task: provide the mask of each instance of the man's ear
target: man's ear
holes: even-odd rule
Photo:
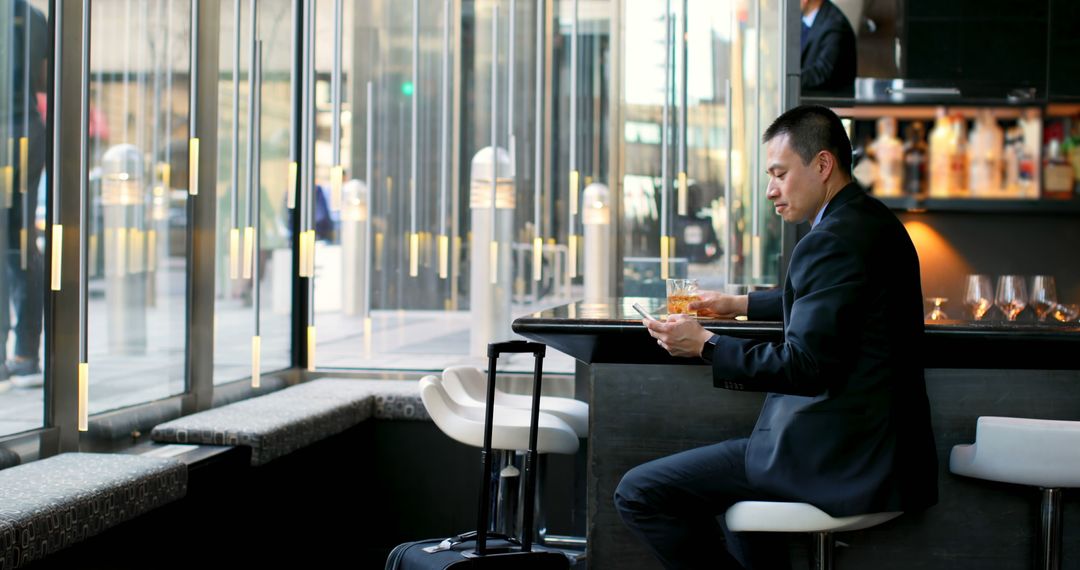
[[[822,182],[828,180],[836,166],[836,159],[830,152],[823,150],[817,154],[815,164],[815,173],[818,174],[819,178]]]

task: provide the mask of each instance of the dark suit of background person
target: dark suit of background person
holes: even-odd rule
[[[784,288],[741,297],[749,320],[784,320],[784,341],[772,342],[712,335],[691,318],[647,325],[662,347],[676,355],[699,354],[714,343],[710,354],[714,387],[769,392],[751,436],[696,449],[646,463],[628,472],[616,492],[615,503],[627,524],[669,568],[739,568],[715,548],[723,530],[731,556],[747,568],[788,568],[788,550],[774,537],[757,533],[731,533],[714,518],[740,499],[808,502],[835,516],[887,511],[917,511],[936,503],[937,464],[920,352],[924,328],[918,256],[903,226],[887,208],[850,181],[850,162],[837,161],[826,152],[811,152],[810,172],[832,160],[842,175],[834,180],[829,173],[819,201],[809,210],[804,197],[797,207],[820,216],[812,230],[794,247]],[[801,221],[795,211],[798,173],[774,172],[771,165],[769,197],[786,221]],[[823,107],[801,107],[785,113],[774,125],[808,108],[828,121],[845,146],[836,151],[850,156],[850,145],[836,116]],[[790,144],[791,136],[768,132],[770,165],[775,163],[771,144]],[[773,189],[777,176],[792,176],[787,195]],[[740,297],[712,294],[721,303],[736,303]]]
[[[854,31],[844,14],[830,0],[823,0],[810,28],[806,29],[804,24],[801,34],[801,90],[806,91],[814,91],[848,95],[853,94],[856,71],[856,44]],[[816,2],[809,0],[801,0],[800,4],[804,17]]]

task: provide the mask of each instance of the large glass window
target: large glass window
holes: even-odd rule
[[[187,156],[190,53],[190,3],[182,0],[143,2],[128,0],[97,0],[91,4],[90,133],[90,218],[82,222],[89,225],[88,288],[88,355],[92,371],[89,412],[94,413],[183,393],[185,372],[187,237]]]
[[[4,256],[0,268],[0,345],[3,349],[0,368],[0,436],[40,427],[43,423],[42,358],[42,324],[44,292],[43,267],[45,204],[45,163],[47,143],[51,136],[46,130],[46,99],[48,60],[52,52],[48,39],[48,1],[9,0],[0,7],[0,88],[0,252]]]
[[[698,278],[704,287],[717,289],[730,285],[764,285],[777,283],[781,240],[779,220],[765,204],[761,132],[780,111],[783,65],[779,33],[780,7],[777,2],[690,0],[643,2],[623,1],[624,84],[622,96],[624,124],[623,205],[624,291],[626,295],[663,296],[662,243],[668,246],[668,274]]]
[[[291,67],[293,63],[293,21],[291,0],[221,1],[221,28],[218,149],[218,183],[216,191],[215,306],[214,383],[223,383],[252,376],[253,342],[258,322],[260,369],[263,373],[288,367],[290,363],[293,268],[291,240],[291,210],[287,207],[292,129]],[[255,69],[261,65],[261,87],[254,95]],[[253,61],[255,42],[259,42],[260,62]],[[256,9],[253,27],[251,7]]]

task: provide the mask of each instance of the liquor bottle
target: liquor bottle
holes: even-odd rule
[[[1021,194],[1028,198],[1037,198],[1040,186],[1041,170],[1038,159],[1042,138],[1042,119],[1037,109],[1026,109],[1018,122],[1022,135],[1021,144],[1022,151],[1020,155],[1020,182]]]
[[[1011,197],[1021,197],[1020,176],[1020,157],[1023,151],[1022,146],[1022,134],[1019,127],[1012,127],[1007,132],[1005,137],[1003,157],[1004,169],[1004,194]]]
[[[968,195],[967,141],[966,122],[961,115],[955,115],[952,120],[951,143],[949,161],[949,182],[950,194],[954,196]]]
[[[904,151],[903,189],[905,193],[912,196],[921,197],[925,196],[927,188],[927,146],[923,139],[925,128],[922,122],[917,121],[907,127],[905,134]]]
[[[980,111],[971,134],[968,150],[968,185],[972,196],[986,196],[998,193],[1001,189],[1001,171],[1002,167],[1001,158],[1003,143],[1003,138],[1001,130],[988,109]]]
[[[1060,140],[1052,139],[1048,145],[1047,158],[1044,165],[1043,192],[1043,197],[1053,199],[1071,199],[1073,190],[1073,167],[1067,162],[1062,154]]]
[[[945,113],[944,107],[937,110],[937,119],[929,137],[929,193],[932,198],[945,198],[950,196],[950,163],[952,151],[951,120]]]
[[[903,164],[903,149],[902,144],[896,135],[897,124],[894,117],[881,117],[877,123],[877,138],[872,144],[878,168],[874,180],[874,193],[881,196],[899,196],[901,192],[901,179]]]

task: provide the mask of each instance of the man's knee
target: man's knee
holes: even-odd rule
[[[642,512],[648,508],[647,498],[652,479],[648,473],[648,468],[644,465],[639,465],[626,472],[615,490],[614,501],[616,508],[624,519],[630,514]]]

